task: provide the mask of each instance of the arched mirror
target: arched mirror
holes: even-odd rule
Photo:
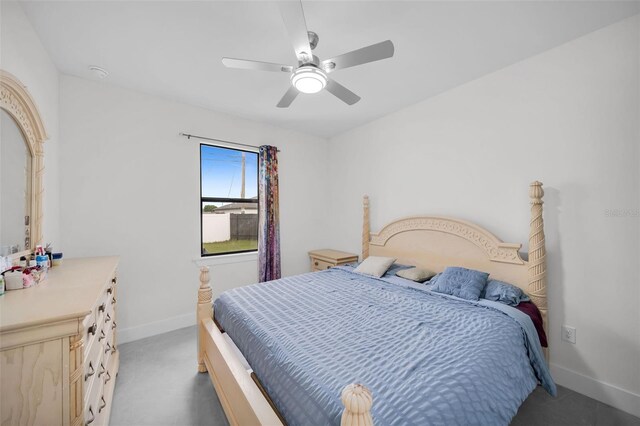
[[[6,256],[13,253],[17,253],[28,249],[30,245],[31,185],[31,171],[32,155],[19,127],[12,117],[4,110],[0,110],[0,255]]]
[[[40,116],[34,103],[26,88],[12,75],[0,69],[0,256],[19,256],[33,250],[36,244],[42,244],[42,192],[43,154],[42,145],[46,136]]]

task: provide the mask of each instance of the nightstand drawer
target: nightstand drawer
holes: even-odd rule
[[[336,266],[336,264],[324,261],[317,259],[312,259],[311,263],[311,267],[312,271],[316,271],[328,269],[334,266]]]

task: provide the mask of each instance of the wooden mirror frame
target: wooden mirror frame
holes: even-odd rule
[[[29,248],[25,246],[25,250],[18,253],[11,254],[10,257],[18,257],[33,251],[35,246],[42,243],[42,227],[43,211],[42,207],[44,160],[43,144],[47,137],[41,117],[33,100],[26,87],[14,76],[4,70],[0,70],[0,108],[4,109],[14,120],[20,129],[31,154],[31,169],[30,216],[29,220],[30,232]]]

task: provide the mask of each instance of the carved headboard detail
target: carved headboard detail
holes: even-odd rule
[[[469,222],[445,217],[410,217],[393,222],[387,225],[377,234],[372,234],[369,243],[369,245],[384,246],[390,238],[402,232],[418,230],[424,230],[448,233],[466,239],[485,251],[487,255],[492,261],[524,265],[524,260],[520,257],[519,250],[523,245],[517,244],[504,243],[492,234],[485,230]]]

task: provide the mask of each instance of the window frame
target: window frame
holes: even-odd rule
[[[254,151],[246,149],[231,148],[227,146],[205,143],[199,143],[199,159],[200,171],[199,175],[200,185],[199,203],[200,219],[200,257],[210,257],[231,255],[245,253],[257,253],[258,249],[234,251],[214,253],[204,253],[203,228],[203,203],[208,202],[255,203],[259,214],[260,205],[259,166],[259,151]],[[234,151],[256,154],[256,181],[257,195],[256,199],[238,198],[208,197],[203,197],[202,180],[203,171],[202,166],[202,156],[203,146],[207,146]]]

